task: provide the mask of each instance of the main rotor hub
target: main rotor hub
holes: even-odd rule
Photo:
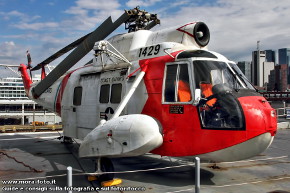
[[[125,28],[130,34],[130,32],[134,32],[140,30],[148,30],[155,26],[155,25],[160,24],[160,20],[157,18],[157,14],[151,14],[144,10],[140,10],[139,7],[137,7],[135,8],[130,10],[126,10],[126,11],[130,16],[130,17],[125,23]]]

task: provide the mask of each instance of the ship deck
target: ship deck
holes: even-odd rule
[[[78,143],[64,144],[57,139],[61,134],[57,132],[29,132],[25,133],[4,133],[0,134],[0,184],[1,192],[44,192],[48,191],[61,192],[68,192],[64,189],[67,185],[66,168],[70,165],[73,169],[73,186],[76,191],[83,188],[84,192],[96,192],[90,190],[99,188],[98,192],[126,192],[125,188],[137,187],[143,190],[138,192],[154,193],[179,192],[194,192],[195,175],[195,168],[192,161],[173,158],[156,156],[151,154],[137,157],[127,158],[118,158],[112,159],[115,167],[115,171],[126,171],[123,173],[117,173],[115,177],[122,179],[123,183],[118,186],[124,189],[111,189],[109,188],[101,190],[98,181],[89,182],[83,173],[94,172],[94,164],[92,160],[78,158]],[[267,193],[290,192],[290,129],[280,129],[277,134],[272,145],[262,154],[251,159],[238,162],[220,163],[216,165],[205,163],[201,163],[201,193],[226,193],[233,192],[237,193],[252,192],[263,192]],[[19,180],[11,182],[17,184],[4,185],[4,180]],[[162,170],[148,171],[153,168],[167,168]],[[125,172],[140,170],[139,172]]]

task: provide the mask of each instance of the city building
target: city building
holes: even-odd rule
[[[267,85],[269,81],[269,79],[270,71],[274,69],[274,62],[267,62],[266,59],[266,53],[267,52],[258,50],[259,51],[253,51],[252,54],[252,67],[251,82],[256,86],[267,89]]]
[[[290,84],[290,72],[289,67],[290,69],[290,49],[288,48],[282,48],[278,50],[279,65],[286,64],[287,64],[288,67],[286,71],[287,71],[287,84]]]
[[[289,68],[290,64],[290,49],[288,48],[282,48],[278,50],[278,60],[279,58],[278,62],[279,60],[278,64],[280,65],[283,64],[287,64]]]
[[[253,51],[252,54],[252,67],[251,82],[256,86],[263,87],[263,80],[262,76],[263,72],[263,62],[265,62],[265,51],[261,51],[257,50],[259,51]]]
[[[267,91],[269,87],[268,83],[269,85],[269,78],[271,70],[274,70],[275,65],[274,62],[263,62],[263,72],[262,70],[263,76],[262,74],[263,78],[263,85],[266,89]]]
[[[272,50],[265,50],[266,58],[266,62],[274,62],[272,63],[276,64],[276,52]]]
[[[251,62],[245,61],[241,61],[237,63],[238,66],[243,73],[250,82],[251,80]]]
[[[9,78],[4,78],[0,79],[0,125],[15,124],[29,124],[34,121],[38,121],[43,122],[49,124],[53,124],[61,122],[61,118],[53,113],[48,111],[44,109],[33,101],[29,99],[26,95],[23,84],[21,78],[11,77],[7,77]]]
[[[282,64],[280,65],[276,65],[275,68],[275,85],[273,90],[276,91],[286,91],[288,87],[287,80],[287,73],[288,65],[286,64]]]
[[[278,83],[276,83],[276,67],[278,66],[275,66],[275,69],[270,71],[269,80],[269,82],[267,86],[267,91],[278,91]]]

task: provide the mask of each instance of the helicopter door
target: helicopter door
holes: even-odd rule
[[[164,88],[163,103],[167,104],[170,103],[179,103],[177,104],[184,103],[192,103],[193,96],[192,93],[192,87],[190,78],[188,68],[189,67],[187,62],[180,62],[176,63],[168,63],[166,66]]]
[[[97,116],[98,122],[103,119],[108,120],[111,118],[118,106],[121,101],[123,95],[125,76],[127,72],[127,69],[123,70],[120,70],[108,71],[101,74],[99,92],[99,100],[97,101],[98,105],[97,109],[98,117]]]
[[[74,88],[74,93],[73,104],[74,108],[73,110],[76,115],[77,128],[77,136],[81,139],[87,135],[90,131],[96,127],[98,123],[95,117],[96,117],[97,111],[96,112],[97,106],[97,92],[99,84],[100,74],[101,73],[92,73],[94,74],[89,74],[81,75],[80,78],[79,85]]]

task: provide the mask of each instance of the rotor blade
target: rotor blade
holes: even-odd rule
[[[81,44],[77,47],[53,70],[41,81],[32,89],[32,93],[35,98],[37,98],[46,90],[59,78],[64,74],[81,59],[92,49],[96,41],[102,40],[108,36],[110,34],[122,24],[129,19],[130,16],[128,12],[124,11],[126,12],[121,16],[113,23],[111,17],[109,17],[94,31],[85,39],[83,40]]]
[[[156,26],[158,24],[160,24],[160,20],[159,19],[155,19],[157,20],[152,21],[143,29],[148,30],[149,30]]]
[[[35,67],[30,70],[33,71],[41,69],[43,65],[46,65],[53,61],[64,54],[71,50],[77,46],[93,32],[89,32],[91,33],[85,35],[85,36],[82,37],[70,44],[58,51],[54,54],[49,57],[40,63],[35,66]]]

